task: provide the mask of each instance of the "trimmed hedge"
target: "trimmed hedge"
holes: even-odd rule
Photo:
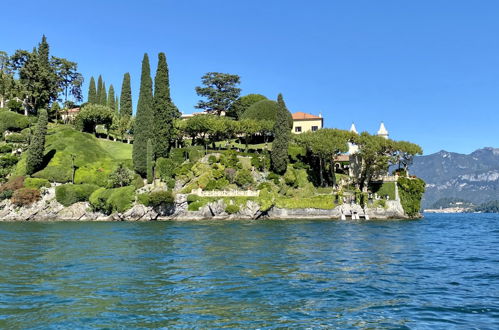
[[[10,144],[2,144],[4,145],[0,145],[0,153],[11,153],[13,149],[13,146]]]
[[[135,199],[135,187],[131,186],[126,186],[128,187],[124,187],[109,189],[101,188],[94,191],[89,197],[89,201],[92,206],[94,210],[102,212],[106,214],[110,214],[116,212],[122,213],[131,208]]]
[[[13,131],[20,131],[30,126],[31,122],[30,117],[25,116],[11,111],[0,111],[0,134],[3,134],[6,130]]]
[[[49,188],[51,185],[49,181],[45,179],[35,178],[26,178],[24,181],[24,186],[27,188],[39,189],[43,187]]]
[[[60,203],[66,207],[78,202],[88,201],[92,193],[100,187],[90,184],[67,184],[61,185],[56,187],[56,200]]]

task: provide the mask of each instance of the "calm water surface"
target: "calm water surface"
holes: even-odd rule
[[[291,221],[148,223],[0,223],[0,328],[169,328],[176,327],[193,328],[273,328],[282,327],[305,328],[479,328],[488,329],[499,328],[499,215],[474,215],[429,215],[422,221],[388,222]]]

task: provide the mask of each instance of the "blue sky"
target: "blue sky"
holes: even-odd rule
[[[77,62],[88,83],[90,76],[102,74],[108,87],[111,82],[119,92],[123,74],[130,71],[135,102],[137,101],[141,62],[144,51],[149,54],[154,75],[158,51],[166,52],[170,73],[172,97],[182,112],[192,112],[199,98],[194,91],[204,73],[214,71],[241,75],[243,94],[260,93],[274,99],[281,91],[290,110],[324,114],[326,127],[348,129],[354,121],[358,130],[377,131],[380,121],[384,121],[393,139],[412,141],[421,145],[427,154],[442,150],[466,153],[485,146],[499,146],[499,1],[429,0],[407,1],[389,0],[315,1],[150,1],[8,1],[2,4],[2,13],[12,13],[2,17],[3,28],[0,33],[0,49],[11,53],[18,49],[30,49],[38,43],[43,33],[47,36],[53,55],[67,58]]]

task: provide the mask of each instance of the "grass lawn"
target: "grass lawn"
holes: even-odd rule
[[[66,125],[51,125],[47,133],[45,149],[45,165],[43,169],[32,176],[36,177],[43,178],[56,182],[70,182],[72,174],[72,157],[77,168],[75,174],[75,183],[91,183],[103,186],[106,184],[108,174],[121,162],[131,167],[132,145],[123,143],[100,139],[91,134],[78,131]],[[25,155],[18,164],[15,173],[18,175],[25,175]]]

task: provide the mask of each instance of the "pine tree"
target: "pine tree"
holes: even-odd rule
[[[147,142],[146,153],[147,151],[147,163],[146,161],[147,169],[147,183],[149,184],[153,182],[153,169],[154,165],[153,154],[153,147],[151,139],[148,139]]]
[[[102,93],[101,95],[99,104],[105,106],[107,106],[107,94],[105,82],[103,82],[102,85]]]
[[[107,101],[107,106],[112,109],[115,110],[115,94],[113,85],[111,84],[109,88],[108,96]]]
[[[158,63],[154,85],[154,155],[156,159],[160,157],[167,158],[173,142],[174,122],[175,118],[180,118],[180,113],[172,101],[170,96],[169,79],[168,66],[167,68],[166,57],[164,53],[158,53]]]
[[[95,104],[100,104],[102,98],[103,86],[103,80],[101,75],[99,75],[98,79],[97,88],[96,99]]]
[[[153,107],[152,80],[150,74],[150,67],[148,55],[145,52],[142,63],[141,83],[134,130],[133,157],[134,170],[143,177],[146,175],[147,167],[147,140],[153,138]]]
[[[88,102],[89,103],[95,104],[97,99],[97,95],[95,81],[93,75],[90,80],[87,103]]]
[[[273,128],[274,139],[271,152],[271,166],[273,171],[278,174],[282,174],[286,171],[287,167],[288,159],[288,148],[290,137],[290,130],[288,120],[288,115],[289,111],[287,109],[283,99],[282,94],[278,94],[278,99],[279,109],[278,111],[275,124]]]
[[[120,115],[122,116],[126,116],[131,117],[133,112],[132,105],[132,98],[131,89],[130,74],[125,72],[124,76],[121,90],[120,105]]]
[[[43,109],[39,111],[38,121],[35,126],[33,135],[31,138],[27,153],[26,164],[26,173],[30,175],[38,171],[43,162],[44,151],[46,131],[47,131],[48,115],[46,110]]]

